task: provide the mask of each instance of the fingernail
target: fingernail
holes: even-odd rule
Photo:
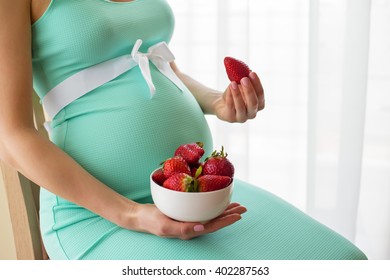
[[[243,78],[241,81],[241,83],[244,85],[242,86],[248,87],[250,82],[249,81],[247,78]]]
[[[199,232],[204,230],[204,226],[199,224],[200,225],[195,225],[193,229],[194,229],[195,232]]]
[[[234,80],[231,84],[232,87],[235,91],[238,87],[238,86],[236,82]]]
[[[249,76],[251,79],[255,79],[256,77],[256,76],[255,72],[250,72]]]

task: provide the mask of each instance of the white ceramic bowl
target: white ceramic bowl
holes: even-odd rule
[[[167,216],[175,220],[186,222],[206,222],[220,215],[227,207],[230,203],[233,189],[233,182],[228,186],[220,190],[209,192],[183,192],[171,190],[163,187],[154,182],[150,175],[151,192],[154,203],[159,210]]]

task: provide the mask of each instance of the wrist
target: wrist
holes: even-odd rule
[[[140,204],[126,198],[123,204],[123,205],[118,212],[117,215],[115,223],[119,226],[130,230],[137,230],[139,227],[138,217],[139,209]]]
[[[222,97],[222,93],[217,91],[210,91],[207,93],[207,97],[202,107],[203,111],[205,114],[216,115],[216,114],[218,103]]]

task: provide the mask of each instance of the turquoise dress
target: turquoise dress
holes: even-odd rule
[[[150,234],[131,231],[120,227],[89,211],[49,192],[42,187],[40,213],[42,237],[50,259],[275,259],[365,259],[365,255],[349,241],[312,219],[286,202],[259,188],[236,179],[233,200],[249,208],[241,221],[217,232],[187,241],[161,238]],[[212,135],[201,109],[188,89],[181,91],[151,63],[150,68],[156,91],[154,97],[150,98],[149,89],[138,66],[77,99],[59,112],[51,123],[51,140],[94,176],[120,194],[140,203],[152,203],[149,186],[149,174],[181,144],[197,141],[205,142],[206,155],[213,151]],[[166,0],[134,0],[130,2],[114,2],[103,0],[52,0],[46,12],[32,27],[33,78],[35,90],[41,99],[54,87],[75,73],[102,62],[130,53],[137,38],[143,41],[140,51],[146,52],[149,47],[161,41],[169,42],[174,29],[174,17]]]

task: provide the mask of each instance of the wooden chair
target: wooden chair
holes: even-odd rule
[[[42,242],[39,224],[39,186],[29,180],[13,168],[0,160],[0,167],[8,202],[13,234],[15,243],[16,253],[17,259],[30,260],[43,260],[48,258]],[[34,92],[34,119],[37,130],[46,137],[48,136],[43,126],[45,120],[42,107],[36,94]]]

